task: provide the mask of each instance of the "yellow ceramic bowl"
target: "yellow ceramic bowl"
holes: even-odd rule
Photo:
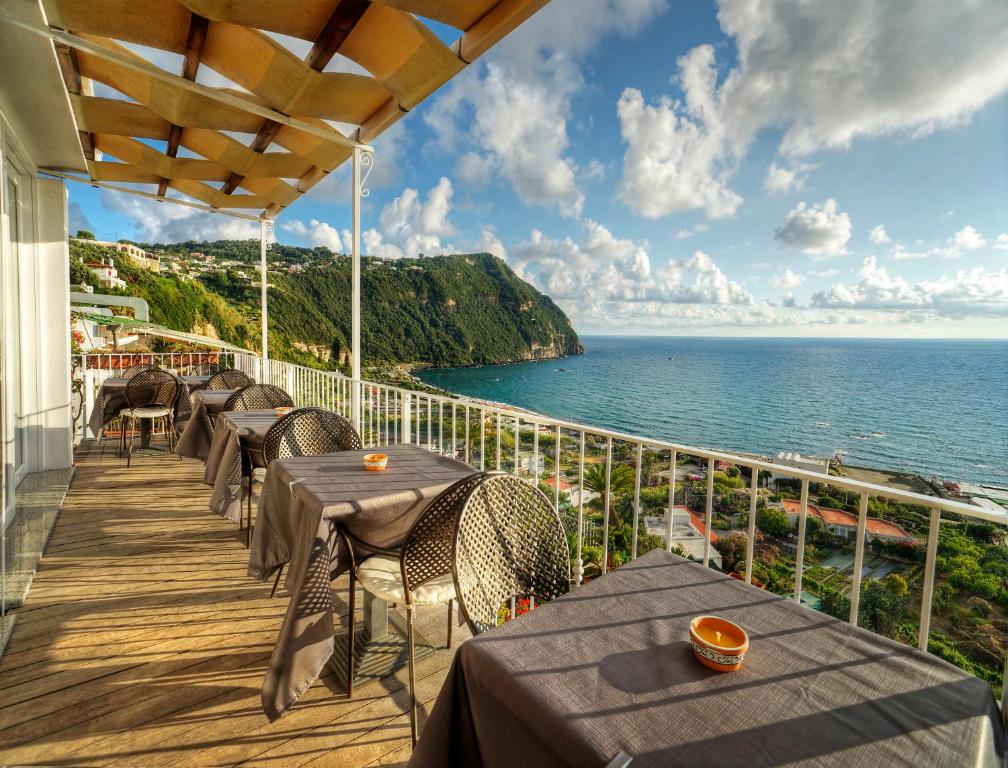
[[[726,619],[711,615],[702,615],[691,620],[689,631],[694,654],[699,662],[710,669],[720,672],[728,672],[741,668],[749,643],[748,635],[741,627]]]
[[[376,453],[368,454],[363,457],[364,468],[368,471],[381,471],[385,469],[388,461],[388,457],[386,454]]]

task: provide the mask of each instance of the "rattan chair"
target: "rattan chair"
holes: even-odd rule
[[[130,428],[130,437],[127,458],[127,466],[131,466],[131,461],[134,442],[133,427],[137,421],[147,418],[164,420],[166,435],[170,451],[174,446],[174,410],[178,396],[180,383],[177,378],[170,372],[158,369],[146,369],[135,374],[126,382],[125,395],[128,406],[120,411],[121,428],[120,443],[121,449],[125,449],[125,436],[128,424]]]
[[[238,390],[229,397],[224,406],[223,411],[237,411],[266,410],[281,407],[294,407],[294,402],[290,395],[278,387],[268,384],[254,384]]]
[[[161,368],[155,363],[149,362],[147,363],[140,363],[129,366],[121,371],[121,377],[128,380],[141,371],[150,370],[158,370]]]
[[[568,591],[570,584],[570,558],[568,544],[561,519],[544,493],[528,481],[506,474],[490,474],[470,494],[458,519],[454,536],[452,560],[457,595],[463,615],[473,634],[479,634],[497,625],[499,609],[514,597],[529,597],[533,603],[548,601]]]
[[[262,483],[265,478],[266,468],[273,460],[297,456],[311,456],[350,450],[357,450],[363,447],[360,437],[350,422],[339,414],[318,407],[310,407],[294,410],[278,419],[269,429],[264,437],[261,460],[263,467],[253,469],[251,457],[243,452],[242,461],[243,477],[248,480],[248,506],[247,543],[251,541],[252,529],[253,482]],[[283,568],[278,571],[271,595],[275,594]]]
[[[224,369],[212,374],[205,389],[219,391],[225,390],[240,389],[254,384],[253,380],[244,373],[235,369]]]
[[[348,614],[350,618],[347,671],[348,697],[353,693],[355,638],[354,622],[356,582],[373,595],[391,604],[405,604],[407,616],[407,640],[409,672],[411,735],[414,746],[417,738],[415,687],[414,620],[416,608],[448,603],[448,615],[446,649],[451,647],[454,602],[456,593],[452,569],[452,545],[457,519],[473,493],[486,479],[485,475],[476,473],[454,484],[436,497],[411,526],[401,547],[396,549],[376,547],[358,539],[341,526],[340,537],[350,559],[350,577]]]

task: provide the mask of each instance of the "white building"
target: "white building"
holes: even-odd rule
[[[794,467],[801,470],[820,473],[825,475],[829,474],[830,459],[826,457],[812,456],[805,456],[795,452],[779,452],[774,460],[776,464]],[[792,479],[788,475],[770,472],[769,482],[774,482],[783,479]]]
[[[702,563],[704,558],[705,538],[706,527],[699,515],[680,505],[673,508],[671,544],[687,553],[694,560]],[[647,534],[659,537],[664,543],[666,538],[668,509],[666,508],[661,516],[647,514],[643,519],[644,527]],[[719,570],[722,566],[722,557],[713,545],[710,551],[710,560]],[[712,530],[711,535],[712,544],[717,543],[717,535]]]
[[[124,288],[128,285],[125,281],[118,277],[118,272],[111,257],[104,257],[100,263],[86,263],[85,266],[89,268],[96,276],[102,288]]]

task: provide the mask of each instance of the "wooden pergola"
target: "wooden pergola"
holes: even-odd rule
[[[549,0],[40,0],[49,26],[32,28],[0,9],[0,19],[51,38],[76,122],[88,174],[83,176],[49,168],[62,178],[261,222],[262,356],[267,360],[266,241],[276,215],[349,158],[353,162],[352,225],[353,289],[352,345],[354,378],[359,380],[360,340],[360,201],[363,179],[374,158],[369,143],[546,4]],[[170,72],[124,44],[138,45],[177,55],[178,67]],[[196,81],[202,68],[208,68],[234,84],[234,88],[211,87]],[[312,44],[303,59],[269,32]],[[117,98],[95,95],[95,82],[115,91]],[[459,37],[450,45],[442,41],[446,28],[458,30]],[[235,134],[253,137],[242,142]]]

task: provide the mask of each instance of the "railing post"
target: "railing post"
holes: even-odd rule
[[[604,576],[608,571],[609,520],[609,516],[611,500],[612,441],[611,436],[607,440],[606,465],[606,470],[604,486],[603,513],[603,555],[602,572]]]
[[[411,433],[411,406],[412,398],[410,392],[404,392],[402,396],[401,415],[401,427],[400,442],[408,445],[411,441],[410,437]]]
[[[670,455],[670,467],[669,486],[668,505],[666,517],[666,524],[665,547],[666,551],[672,552],[672,539],[674,516],[676,476],[677,456],[677,451],[673,449]]]
[[[925,573],[922,588],[922,595],[921,616],[918,635],[918,643],[920,650],[927,652],[928,645],[935,573],[936,567],[937,551],[941,512],[939,508],[932,507],[930,517],[928,540],[926,548]]]
[[[796,603],[800,605],[803,575],[803,565],[807,519],[807,511],[809,487],[809,479],[803,479],[801,485],[799,520],[797,534],[797,544],[795,566],[795,577],[794,598]]]
[[[714,471],[715,463],[713,458],[709,458],[707,470],[707,488],[705,504],[705,525],[704,562],[705,567],[709,566],[710,560],[711,540],[712,536],[714,481]]]
[[[758,489],[758,479],[759,471],[756,467],[752,467],[748,529],[747,555],[745,579],[746,583],[751,584],[755,552],[756,517],[757,511]]]
[[[636,462],[635,485],[633,507],[633,528],[631,550],[631,559],[636,559],[638,551],[638,538],[640,503],[640,493],[642,481],[642,465],[643,443],[638,443]]]
[[[95,369],[85,368],[84,373],[84,389],[83,394],[84,406],[83,404],[84,411],[82,417],[85,429],[84,436],[86,437],[90,429],[88,425],[88,419],[94,408],[95,384]],[[92,437],[96,439],[100,437],[100,434],[95,436],[92,432]],[[84,364],[86,367],[86,359]]]
[[[306,405],[301,388],[297,386],[294,366],[288,364],[286,367],[286,391],[290,393],[297,406],[302,407]]]
[[[850,623],[856,627],[858,621],[858,613],[865,541],[866,537],[866,530],[868,499],[868,493],[862,493],[860,500],[857,533],[856,531],[855,558],[853,567],[850,603]]]
[[[578,522],[576,544],[576,556],[574,572],[575,585],[579,585],[583,582],[584,569],[583,565],[582,548],[584,529],[584,475],[585,453],[585,434],[583,429],[580,433],[579,460],[579,480],[578,503]]]

